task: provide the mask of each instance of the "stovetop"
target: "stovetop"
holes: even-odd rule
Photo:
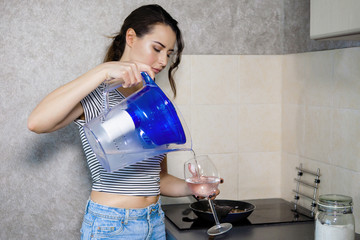
[[[307,216],[303,214],[293,211],[294,205],[291,203],[279,198],[273,198],[271,199],[265,199],[245,200],[243,201],[248,202],[253,204],[257,207],[248,218],[239,222],[231,223],[234,227],[238,226],[253,225],[270,224],[281,223],[304,222],[311,221],[315,220],[309,215]],[[195,229],[208,228],[214,225],[214,223],[209,222],[199,219],[191,209],[190,210],[189,204],[172,204],[170,205],[163,205],[162,208],[166,216],[178,229],[183,230]],[[305,213],[307,211],[302,211]]]

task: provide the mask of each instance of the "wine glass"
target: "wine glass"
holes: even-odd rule
[[[206,155],[202,155],[200,156],[195,156],[191,159],[185,162],[184,167],[184,172],[185,180],[194,195],[204,197],[208,199],[209,203],[216,225],[208,229],[207,233],[212,236],[219,235],[228,231],[232,228],[232,224],[228,223],[220,223],[217,216],[213,202],[209,197],[209,196],[214,194],[216,191],[220,182],[220,177],[218,172],[216,168],[210,158]]]

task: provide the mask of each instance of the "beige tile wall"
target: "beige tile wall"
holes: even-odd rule
[[[176,74],[178,91],[178,96],[174,101],[184,117],[191,132],[194,150],[198,154],[209,154],[215,162],[226,182],[220,186],[221,194],[218,198],[229,199],[242,199],[280,197],[281,157],[281,78],[282,56],[224,56],[200,55],[198,56],[183,56],[181,67]],[[183,161],[190,157],[191,153],[177,152],[169,154],[168,159],[169,172],[179,177],[183,177]],[[170,88],[166,81],[166,73],[162,75],[157,80],[160,86],[171,96]],[[188,198],[176,199],[163,198],[163,202],[179,202],[188,201]]]
[[[292,188],[295,188],[296,167],[301,163],[307,168],[314,170],[320,168],[322,174],[319,193],[338,193],[352,196],[355,202],[354,206],[358,233],[360,228],[360,78],[360,47],[335,50],[278,56],[237,56],[189,55],[183,56],[181,67],[176,74],[178,91],[178,96],[174,101],[184,117],[191,132],[194,150],[198,154],[210,154],[225,179],[225,183],[220,186],[221,194],[219,198],[238,200],[256,198],[283,197],[288,200],[293,200]],[[191,156],[188,152],[169,153],[168,160],[169,172],[181,178],[183,177],[183,162]],[[171,96],[171,92],[166,80],[166,74],[162,73],[157,80],[160,86]],[[164,203],[189,202],[189,198],[174,199],[164,198]]]
[[[318,194],[335,193],[353,196],[356,224],[356,231],[360,232],[360,104],[360,48],[349,48],[336,50],[288,55],[283,56],[282,109],[282,155],[281,164],[282,168],[281,191],[284,198],[291,200],[294,196],[288,193],[294,188],[294,182],[290,181],[296,173],[294,168],[302,162],[306,168],[313,170],[320,168],[321,174],[321,181]]]

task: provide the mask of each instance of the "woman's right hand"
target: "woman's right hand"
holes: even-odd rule
[[[138,62],[105,62],[103,66],[105,73],[105,77],[104,81],[109,84],[113,86],[117,86],[121,85],[124,88],[129,88],[137,85],[142,82],[142,77],[140,72],[145,71],[153,78],[155,77],[155,73],[152,71],[151,67],[145,64]]]

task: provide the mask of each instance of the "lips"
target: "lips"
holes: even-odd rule
[[[151,69],[156,73],[154,74],[158,74],[161,70],[162,69],[153,68]]]

